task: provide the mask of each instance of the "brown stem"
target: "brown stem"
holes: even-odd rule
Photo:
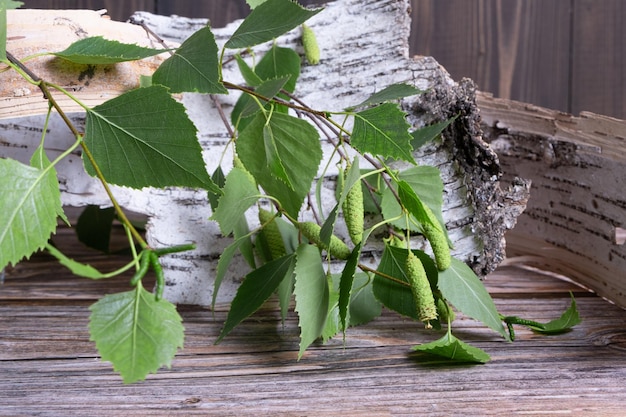
[[[52,95],[46,82],[40,78],[8,51],[6,51],[7,59],[13,64],[30,77],[42,92],[45,99],[47,99],[57,112],[75,137],[80,140],[83,151],[94,168],[96,174],[115,209],[118,216],[121,221],[128,226],[132,234],[142,247],[146,247],[147,243],[135,228],[134,228],[115,198],[111,190],[93,156],[82,139],[82,134],[76,128],[64,112]]]

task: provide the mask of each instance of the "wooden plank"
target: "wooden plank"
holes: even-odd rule
[[[570,23],[570,2],[547,2],[539,0],[520,1],[510,0],[418,0],[413,2],[412,19],[412,51],[420,55],[432,55],[456,80],[466,77],[473,79],[481,90],[491,92],[497,97],[510,98],[564,111],[568,110]]]
[[[626,79],[624,75],[626,71],[626,28],[623,23],[626,18],[626,3],[620,0],[607,0],[598,2],[593,0],[575,0],[574,5],[573,51],[572,76],[572,112],[576,114],[581,111],[589,111],[615,117],[626,118]]]
[[[227,314],[224,307],[213,313],[198,307],[179,307],[186,329],[186,347],[175,357],[172,370],[163,370],[139,384],[125,386],[107,363],[101,363],[87,332],[89,298],[97,298],[88,285],[78,285],[65,273],[49,274],[45,261],[33,276],[35,286],[45,278],[68,291],[86,293],[83,301],[62,298],[61,292],[33,298],[26,291],[22,300],[2,298],[5,290],[26,277],[15,277],[11,272],[0,292],[0,316],[9,320],[0,320],[0,416],[41,415],[159,415],[177,413],[185,415],[459,415],[495,416],[521,414],[541,415],[558,414],[618,416],[626,406],[626,395],[622,388],[626,382],[624,333],[626,317],[620,309],[594,296],[585,298],[578,288],[536,271],[507,266],[488,277],[487,282],[501,312],[539,320],[555,318],[569,303],[569,290],[578,291],[578,308],[584,321],[571,332],[547,338],[518,328],[516,342],[508,344],[474,321],[460,315],[455,324],[455,334],[487,351],[493,360],[484,366],[448,365],[432,357],[410,354],[410,346],[438,337],[415,322],[398,320],[398,316],[388,311],[368,325],[349,330],[345,347],[340,339],[313,346],[298,362],[298,320],[292,312],[283,327],[276,306],[269,304],[233,331],[219,346],[212,345]],[[520,281],[551,288],[551,296],[537,298],[525,291],[512,295]],[[111,281],[111,289],[123,290],[127,283]],[[38,255],[28,263],[37,264],[43,257]],[[496,297],[509,292],[508,298]]]
[[[133,0],[120,2],[115,0],[27,0],[25,7],[33,9],[85,9],[94,10],[107,9],[109,15],[113,19],[119,21],[125,21],[136,11],[144,11],[155,12],[155,0]]]

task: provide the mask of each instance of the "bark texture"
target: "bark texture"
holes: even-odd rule
[[[626,308],[626,247],[625,243],[626,219],[626,198],[624,192],[626,181],[626,159],[624,153],[626,138],[626,121],[585,112],[575,116],[519,102],[497,99],[482,93],[479,98],[485,135],[498,153],[505,176],[502,181],[511,181],[516,174],[532,180],[532,193],[527,209],[519,219],[519,225],[506,237],[509,242],[509,256],[516,256],[520,262],[564,275],[593,290],[621,306]]]
[[[360,102],[373,93],[393,83],[408,82],[427,93],[406,99],[400,104],[410,112],[409,122],[416,128],[457,115],[456,121],[439,139],[415,152],[420,164],[438,166],[446,185],[443,214],[454,246],[453,255],[467,262],[481,277],[493,270],[504,258],[504,232],[514,226],[517,217],[524,209],[529,191],[529,183],[519,179],[512,180],[505,191],[500,186],[501,169],[496,155],[482,138],[473,82],[466,80],[456,83],[436,61],[429,57],[408,58],[408,39],[410,27],[409,2],[402,0],[344,0],[326,5],[326,9],[311,20],[310,25],[317,34],[322,56],[320,65],[303,67],[296,95],[314,109],[340,110]],[[194,252],[168,256],[162,261],[167,279],[166,298],[178,303],[209,305],[211,298],[212,281],[220,254],[231,240],[220,235],[217,225],[207,220],[211,214],[205,192],[175,188],[135,191],[116,187],[116,195],[123,207],[149,215],[148,239],[151,245],[158,247],[194,241],[199,246]],[[182,100],[198,129],[208,171],[212,173],[225,151],[225,160],[232,160],[226,147],[230,135],[221,120],[215,103],[210,97],[196,94],[184,94]],[[83,174],[79,155],[74,155],[58,171],[64,189],[63,200],[67,205],[108,204],[97,182]],[[28,116],[0,120],[1,154],[27,160],[39,138],[28,129],[42,127],[40,112]],[[168,42],[180,43],[207,21],[138,13],[133,18],[144,22]],[[229,275],[221,287],[219,301],[226,301],[234,296],[238,283],[248,270],[244,260],[236,258]],[[56,118],[50,128],[49,141],[56,150],[73,140]],[[333,208],[336,171],[330,170],[322,191],[325,211]],[[302,52],[299,29],[278,39],[278,44],[291,46]],[[222,46],[238,26],[236,22],[221,29],[213,29],[218,45]],[[233,62],[224,68],[223,77],[230,82],[244,83]],[[236,101],[236,94],[220,97],[221,107],[228,113]],[[380,255],[380,245],[368,246],[365,256],[375,261]],[[332,148],[324,142],[325,160],[330,157]],[[255,49],[257,54],[265,53],[269,44]],[[254,226],[256,214],[252,212],[248,221]],[[83,85],[82,90],[90,91],[91,85]],[[137,36],[145,40],[146,34],[142,31]],[[80,122],[81,114],[75,114],[76,121]],[[87,34],[91,28],[81,27]],[[346,235],[340,225],[339,234]]]

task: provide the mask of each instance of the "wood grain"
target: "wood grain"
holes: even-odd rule
[[[413,3],[413,16],[411,50],[420,55],[431,55],[446,68],[455,79],[466,77],[472,78],[481,90],[491,92],[497,97],[508,98],[539,104],[546,107],[563,110],[568,109],[570,29],[569,2],[546,2],[535,0],[521,2],[512,0],[421,0]]]
[[[573,58],[572,63],[572,102],[571,111],[576,114],[581,111],[589,111],[615,117],[626,118],[626,97],[623,93],[626,89],[626,56],[624,47],[626,40],[626,29],[623,23],[626,16],[626,3],[619,0],[610,0],[598,2],[591,0],[577,0],[574,4]]]
[[[567,414],[577,416],[619,416],[626,407],[626,395],[622,389],[626,381],[626,314],[620,309],[574,285],[538,271],[519,266],[503,266],[487,277],[486,283],[501,313],[545,321],[559,316],[569,303],[569,290],[575,294],[583,323],[567,333],[546,338],[518,327],[516,342],[509,344],[478,323],[461,315],[454,323],[455,335],[487,351],[493,359],[484,366],[450,365],[432,357],[410,353],[410,347],[441,336],[424,330],[421,325],[388,312],[367,325],[348,330],[345,347],[340,339],[312,346],[299,362],[297,316],[292,312],[282,327],[277,307],[272,301],[238,327],[220,345],[213,345],[227,314],[227,305],[220,305],[214,313],[198,307],[179,306],[186,330],[185,348],[178,353],[171,369],[163,369],[142,383],[124,386],[109,364],[101,362],[87,332],[88,306],[105,293],[129,290],[126,277],[98,282],[75,278],[61,268],[53,267],[48,256],[38,255],[10,270],[0,292],[0,416],[24,416],[215,415],[226,416],[267,415],[428,416],[469,415],[483,416]],[[55,242],[75,258],[105,269],[113,262],[76,244],[71,230],[61,229]]]

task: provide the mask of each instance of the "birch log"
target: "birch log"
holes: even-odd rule
[[[519,175],[532,181],[533,186],[527,209],[519,219],[519,223],[513,231],[507,235],[509,262],[520,262],[557,273],[574,280],[621,306],[626,308],[626,160],[624,153],[626,146],[626,121],[585,112],[581,113],[579,117],[519,102],[494,98],[487,94],[480,94],[477,99],[481,109],[484,133],[499,156],[505,174],[503,181],[508,181]]]
[[[320,65],[303,67],[296,95],[311,107],[326,110],[340,110],[360,102],[373,93],[393,83],[407,82],[428,93],[403,100],[401,104],[409,113],[409,121],[414,128],[459,115],[454,124],[441,138],[415,152],[420,163],[438,166],[445,184],[444,216],[454,248],[453,255],[466,262],[481,276],[493,270],[504,257],[504,232],[512,227],[525,206],[529,190],[528,182],[516,178],[505,191],[500,188],[501,172],[497,156],[483,140],[472,82],[466,79],[457,84],[436,61],[429,57],[408,58],[408,47],[410,2],[405,0],[341,0],[324,6],[326,10],[312,18],[309,25],[317,34],[322,54]],[[123,207],[149,215],[148,241],[154,247],[195,242],[198,248],[192,252],[165,257],[162,261],[166,277],[165,297],[176,303],[209,305],[212,295],[212,281],[220,254],[231,240],[220,235],[217,225],[207,220],[211,214],[205,192],[175,188],[134,191],[117,187],[115,193]],[[199,131],[198,135],[208,171],[212,173],[224,153],[224,161],[232,160],[226,145],[230,137],[220,118],[215,102],[208,95],[184,94],[181,99]],[[39,139],[32,131],[42,127],[41,109],[20,117],[3,115],[0,154],[26,160]],[[108,204],[97,182],[81,173],[80,155],[74,155],[58,170],[67,205]],[[168,42],[179,43],[208,22],[201,20],[136,13],[134,19],[143,22]],[[237,258],[220,290],[220,301],[230,301],[248,268],[242,259]],[[65,128],[55,118],[48,134],[52,152],[71,141]],[[326,213],[333,207],[336,171],[326,172],[322,194]],[[112,22],[89,24],[67,12],[63,16],[81,27],[76,36],[91,35]],[[295,30],[277,40],[279,44],[293,47],[301,53],[300,30]],[[238,21],[224,28],[213,30],[219,47],[226,41],[238,26]],[[233,62],[224,68],[223,77],[230,82],[244,83]],[[13,22],[27,22],[30,11],[12,13],[9,17],[9,36],[15,36]],[[370,245],[365,252],[364,262],[378,261],[381,246]],[[228,113],[236,101],[237,95],[220,96],[221,107]],[[129,87],[117,85],[99,98],[105,100]],[[81,84],[81,93],[92,92],[96,79],[89,85]],[[136,35],[137,42],[150,42],[141,29]],[[325,162],[330,157],[332,148],[324,142]],[[254,51],[259,55],[268,49],[269,45],[263,45]],[[252,212],[248,220],[254,228],[256,215]],[[17,49],[20,41],[12,41],[8,49]],[[135,81],[141,69],[128,76]],[[6,97],[1,100],[0,108],[7,105]],[[80,72],[73,71],[73,77],[79,77]],[[427,249],[424,241],[416,243]]]

